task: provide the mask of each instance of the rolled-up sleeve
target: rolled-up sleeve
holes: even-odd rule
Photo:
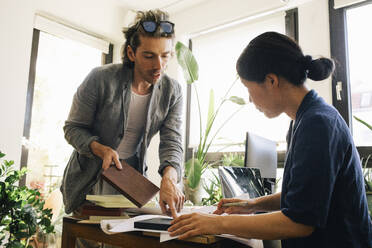
[[[181,130],[182,118],[183,99],[181,90],[179,85],[176,92],[174,96],[174,100],[160,129],[160,137],[159,152],[160,164],[158,172],[161,176],[165,167],[170,166],[174,167],[176,169],[178,176],[178,182],[181,180],[182,170],[181,166],[183,157],[182,140]]]
[[[322,117],[316,117],[305,121],[296,131],[292,156],[291,158],[292,164],[290,168],[286,173],[289,173],[288,180],[286,184],[287,191],[282,210],[283,214],[296,222],[311,226],[322,227],[326,225],[336,180],[340,165],[340,160],[344,155],[336,151],[343,150],[336,147],[341,143],[337,139],[338,135],[333,123]]]
[[[78,153],[86,156],[92,158],[95,156],[91,151],[89,146],[92,141],[99,140],[99,136],[94,136],[91,132],[92,129],[96,111],[98,98],[97,93],[98,82],[99,78],[96,77],[97,73],[95,73],[95,70],[92,70],[81,85],[79,87],[73,98],[72,104],[68,118],[65,123],[64,128],[65,140],[70,144],[76,149]]]

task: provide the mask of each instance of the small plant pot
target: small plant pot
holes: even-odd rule
[[[194,205],[201,205],[202,201],[203,192],[202,181],[203,181],[202,177],[197,187],[193,189],[188,186],[188,183],[187,178],[184,177],[183,180],[184,193],[185,193],[186,200],[190,200]]]

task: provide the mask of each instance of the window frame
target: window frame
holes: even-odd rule
[[[187,83],[186,96],[186,106],[185,129],[185,150],[184,148],[185,154],[185,161],[188,161],[192,156],[193,148],[189,147],[190,133],[190,124],[191,102],[191,85]],[[285,21],[285,30],[286,34],[297,42],[299,42],[298,19],[298,7],[292,9],[286,10]],[[207,152],[207,160],[213,160],[221,157],[224,152]],[[285,160],[284,152],[278,152],[278,168],[284,168],[284,158]],[[192,39],[188,39],[188,46],[192,52]],[[238,154],[245,154],[242,152]]]
[[[364,5],[372,4],[372,0],[368,0],[350,5],[342,8],[334,9],[334,0],[329,0],[329,11],[330,33],[331,56],[335,61],[336,69],[335,67],[335,72],[332,77],[332,103],[342,116],[352,132],[352,118],[351,113],[352,108],[351,104],[350,73],[348,65],[348,53],[346,13],[347,10],[353,8],[360,7]],[[361,158],[366,157],[370,154],[372,154],[372,146],[358,146],[357,149]],[[337,92],[336,87],[338,82],[342,82],[341,93],[341,100],[337,99]],[[372,168],[372,163],[371,159],[366,167]]]
[[[24,138],[29,139],[30,137],[32,114],[34,91],[36,72],[36,66],[38,53],[40,33],[44,31],[34,28],[33,31],[31,51],[30,64],[29,70],[28,85],[26,97],[26,106],[24,122],[23,135]],[[102,65],[112,63],[113,61],[113,43],[109,43],[108,54],[102,53],[101,62]],[[28,156],[28,148],[24,145],[22,145],[21,153],[20,168],[27,168]],[[19,184],[21,186],[25,186],[26,182],[26,174],[20,179]]]

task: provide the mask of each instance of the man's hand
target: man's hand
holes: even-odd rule
[[[159,204],[163,213],[170,212],[173,218],[177,218],[177,213],[182,209],[185,198],[184,194],[178,189],[177,185],[177,171],[171,166],[169,166],[164,169],[160,189],[160,195]]]
[[[121,164],[119,160],[119,156],[117,152],[110,147],[101,144],[96,141],[94,141],[90,143],[90,145],[91,151],[97,156],[101,158],[103,162],[102,163],[102,168],[105,170],[109,168],[113,163],[115,164],[117,168],[121,170],[122,168]]]

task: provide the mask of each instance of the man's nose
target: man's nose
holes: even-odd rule
[[[153,67],[153,69],[159,70],[162,69],[163,63],[161,56],[156,56],[154,60]]]

